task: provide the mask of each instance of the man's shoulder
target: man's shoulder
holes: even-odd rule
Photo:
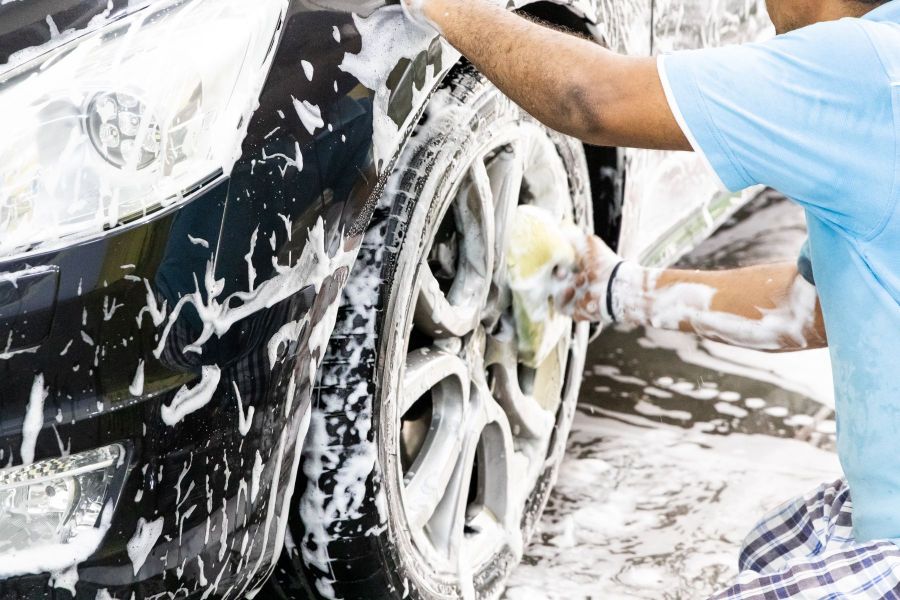
[[[817,52],[823,55],[836,54],[857,51],[867,52],[872,50],[872,43],[866,31],[867,22],[861,19],[848,17],[835,20],[815,23],[778,35],[763,43],[776,47],[783,47],[790,48],[795,51],[804,49]]]
[[[838,20],[816,23],[772,38],[755,45],[764,57],[763,64],[783,77],[789,75],[795,83],[816,89],[845,90],[849,93],[847,100],[857,99],[856,105],[868,105],[879,96],[889,92],[890,83],[900,75],[900,25],[854,18],[843,18]]]
[[[892,81],[896,81],[900,76],[900,23],[893,21],[861,19],[851,19],[861,32],[865,35],[873,50],[877,55],[881,65]]]

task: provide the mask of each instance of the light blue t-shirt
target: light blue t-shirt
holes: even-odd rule
[[[859,19],[850,18],[812,25],[761,43],[674,53],[660,58],[659,69],[669,102],[693,148],[704,155],[727,188],[735,190],[762,183],[778,190],[805,208],[809,230],[809,257],[823,311],[834,370],[839,456],[849,484],[853,505],[854,534],[857,540],[890,539],[900,542],[900,212],[897,208],[900,136],[900,0],[892,0]]]

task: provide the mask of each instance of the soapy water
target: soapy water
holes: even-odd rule
[[[775,355],[730,347],[683,333],[636,328],[607,331],[589,350],[579,409],[556,487],[521,565],[512,576],[505,597],[512,600],[566,598],[702,598],[727,585],[736,574],[739,543],[765,511],[840,474],[834,447],[833,397],[827,350]],[[802,211],[767,193],[684,260],[680,266],[726,268],[795,258],[805,237]]]
[[[716,437],[697,425],[689,429],[661,425],[655,420],[641,417],[617,418],[612,411],[598,411],[596,416],[578,413],[569,442],[570,455],[560,471],[559,480],[531,547],[510,582],[506,595],[508,599],[555,598],[700,598],[722,588],[736,573],[737,553],[741,541],[764,511],[835,476],[838,464],[835,455],[798,440],[783,440],[775,445],[767,436],[740,434]]]

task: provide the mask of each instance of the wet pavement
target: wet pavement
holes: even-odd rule
[[[833,401],[829,360],[825,350],[773,355],[727,347],[686,334],[639,329],[606,331],[590,349],[579,407],[559,481],[521,566],[513,575],[506,595],[508,599],[646,598],[659,599],[702,598],[723,587],[736,575],[739,544],[761,514],[791,497],[840,476],[834,446]],[[728,268],[795,259],[806,235],[802,211],[772,192],[763,193],[678,265],[685,268]]]

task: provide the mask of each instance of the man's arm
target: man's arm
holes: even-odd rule
[[[828,346],[824,323],[815,287],[802,277],[793,263],[772,264],[733,270],[709,271],[664,270],[644,268],[629,262],[623,262],[596,237],[590,237],[582,251],[581,269],[573,281],[565,288],[559,299],[563,309],[581,320],[604,322],[613,321],[695,333],[706,338],[738,346],[773,352],[809,349]]]
[[[675,150],[692,150],[669,107],[658,73],[655,58],[622,56],[584,39],[547,28],[483,0],[403,0],[414,14],[423,15],[465,56],[503,92],[540,121],[554,129],[596,145],[623,146]]]

